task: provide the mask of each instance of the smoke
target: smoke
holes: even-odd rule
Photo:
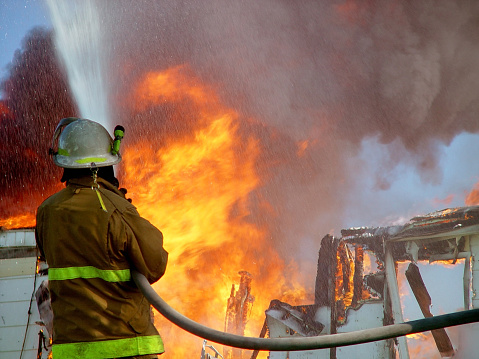
[[[112,105],[115,121],[131,128],[131,136],[162,136],[182,136],[194,121],[194,114],[185,109],[157,108],[147,117],[138,116],[125,102],[136,80],[148,71],[159,71],[176,65],[186,65],[191,73],[213,87],[226,105],[238,111],[243,135],[252,134],[261,140],[262,154],[257,168],[265,184],[257,191],[258,207],[252,211],[251,221],[269,225],[272,237],[285,256],[299,252],[315,261],[318,238],[347,224],[341,217],[353,193],[354,185],[361,177],[375,175],[378,189],[387,189],[391,184],[391,177],[399,163],[415,169],[425,183],[440,183],[441,177],[438,154],[441,145],[448,144],[461,132],[478,132],[479,88],[477,62],[479,47],[478,25],[479,4],[473,1],[458,2],[440,1],[396,1],[385,3],[378,1],[229,1],[191,1],[160,2],[119,0],[114,2],[100,2],[99,9],[104,28],[105,50],[113,60],[109,70]],[[42,156],[49,143],[34,144],[35,141],[48,141],[59,118],[72,115],[74,109],[64,79],[53,57],[49,33],[37,30],[17,56],[9,77],[3,84],[8,110],[2,122],[10,124],[1,131],[11,131],[0,139],[2,167],[7,173],[0,181],[1,191],[20,193],[18,184],[42,178],[49,182],[54,170],[40,160],[28,160],[27,172],[23,163],[30,148],[36,156]],[[374,138],[386,147],[385,162],[378,173],[351,172],[350,162],[358,153],[364,140]],[[271,211],[265,215],[260,200],[265,199],[271,204]],[[172,113],[183,115],[184,122],[172,121]],[[21,144],[19,153],[11,150],[9,142]],[[2,204],[1,215],[7,213],[6,204]],[[35,41],[46,42],[36,48]],[[306,245],[314,241],[313,251]],[[28,57],[36,49],[38,55]]]
[[[64,117],[75,110],[64,78],[59,69],[54,55],[50,31],[35,27],[24,40],[21,49],[17,50],[9,69],[9,77],[3,80],[1,87],[4,99],[0,103],[0,218],[5,218],[22,213],[34,213],[40,202],[53,192],[61,176],[60,172],[47,158],[48,149],[51,145],[52,135],[59,118]]]
[[[305,243],[346,224],[340,217],[353,194],[354,183],[364,176],[375,176],[377,189],[389,189],[399,164],[415,169],[424,183],[441,183],[442,171],[439,165],[440,146],[449,144],[461,132],[477,132],[478,95],[477,62],[479,43],[477,17],[479,10],[477,2],[424,1],[418,2],[393,1],[387,4],[377,1],[245,1],[238,2],[210,1],[183,1],[172,3],[137,2],[134,6],[123,6],[126,2],[118,2],[104,9],[110,16],[118,62],[118,98],[123,98],[132,80],[145,71],[186,64],[207,83],[215,85],[224,102],[239,111],[244,121],[252,119],[259,124],[248,128],[263,140],[263,155],[258,167],[267,180],[262,192],[277,213],[272,228],[273,238],[279,238],[285,253],[297,252],[299,238]],[[359,152],[363,139],[376,138],[387,150],[377,173],[350,172],[349,161]],[[307,142],[303,157],[297,157],[298,145]]]
[[[129,64],[133,76],[146,70],[186,63],[209,82],[217,83],[226,101],[243,110],[244,115],[260,119],[297,140],[308,139],[322,129],[356,145],[366,136],[378,135],[384,144],[399,138],[408,150],[427,156],[427,148],[437,140],[448,143],[460,132],[478,130],[474,115],[477,108],[476,94],[477,79],[475,59],[478,53],[476,16],[479,10],[475,2],[456,3],[427,1],[418,3],[398,1],[387,5],[377,2],[316,2],[247,1],[228,3],[217,0],[199,3],[188,1],[163,4],[139,1],[135,6],[121,6],[127,3],[117,2],[105,11],[117,26],[112,32],[119,41],[117,55],[122,72]]]

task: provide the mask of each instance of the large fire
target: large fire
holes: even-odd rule
[[[149,72],[134,86],[129,105],[139,117],[157,107],[172,105],[189,109],[184,113],[194,113],[194,121],[189,121],[190,131],[181,135],[163,136],[160,143],[156,137],[148,139],[143,136],[126,141],[119,173],[121,185],[129,189],[128,195],[141,214],[162,230],[165,236],[165,246],[170,254],[170,262],[166,274],[155,287],[162,297],[175,308],[192,319],[218,330],[225,330],[225,317],[232,284],[239,284],[241,270],[252,274],[252,304],[244,334],[248,336],[258,336],[263,325],[264,313],[271,299],[278,299],[294,305],[312,301],[305,294],[313,291],[303,288],[295,262],[286,264],[275,250],[267,226],[260,227],[249,220],[252,202],[263,202],[256,191],[263,184],[257,170],[257,160],[261,153],[260,141],[254,137],[254,132],[241,131],[238,112],[222,104],[213,89],[203,84],[183,67],[179,66],[160,72]],[[343,310],[353,304],[355,267],[361,264],[363,273],[376,272],[370,254],[361,248],[355,248],[355,255],[344,243],[338,250],[338,265],[336,269],[336,300],[341,304],[339,320],[344,320]],[[195,337],[172,325],[158,315],[156,321],[166,345],[166,358],[181,358],[199,355],[203,339]],[[34,213],[22,213],[0,221],[0,226],[7,228],[34,227]],[[297,156],[301,157],[309,145],[306,141],[298,144]],[[465,203],[471,205],[477,202],[475,188]],[[360,287],[360,299],[368,299],[372,294]],[[408,340],[432,341],[421,336],[410,336]],[[405,288],[401,288],[402,295],[408,292]]]
[[[121,186],[128,189],[127,197],[132,199],[140,214],[159,228],[164,234],[166,248],[170,255],[166,274],[155,286],[160,295],[173,307],[190,318],[218,330],[225,330],[225,316],[232,285],[239,285],[241,270],[251,273],[252,300],[244,335],[258,337],[265,318],[264,313],[272,299],[279,299],[296,305],[313,299],[305,294],[313,292],[301,286],[300,274],[295,263],[285,263],[276,251],[266,225],[263,229],[249,220],[252,201],[268,209],[268,204],[254,191],[261,186],[256,163],[260,150],[257,139],[240,131],[238,115],[234,110],[222,105],[214,91],[189,73],[185,67],[180,66],[161,72],[149,72],[135,85],[128,105],[139,116],[161,106],[179,106],[194,116],[194,121],[179,117],[180,121],[188,122],[191,127],[187,133],[162,136],[161,144],[156,138],[147,139],[142,135],[133,140],[134,126],[127,127],[127,140],[122,151],[123,160],[118,169]],[[157,315],[156,322],[165,343],[165,358],[199,357],[203,340],[187,333]],[[35,223],[34,213],[24,213],[1,220],[0,225],[6,228],[33,227]],[[59,184],[51,189],[53,193],[64,185]],[[209,343],[220,349],[220,345]]]
[[[238,133],[237,114],[220,103],[213,91],[205,86],[199,86],[197,80],[186,77],[180,66],[160,73],[149,73],[139,82],[134,92],[135,107],[138,112],[150,110],[152,106],[174,103],[195,108],[199,117],[193,133],[180,139],[167,140],[160,145],[142,140],[124,151],[122,183],[130,190],[129,195],[141,214],[163,231],[165,238],[165,246],[170,254],[167,273],[156,286],[161,296],[175,308],[187,316],[215,329],[224,330],[227,301],[231,291],[231,285],[240,281],[239,271],[246,270],[252,274],[252,293],[255,298],[245,335],[258,337],[264,320],[264,312],[272,298],[303,301],[305,291],[299,284],[286,287],[284,278],[287,271],[285,264],[275,251],[265,229],[258,228],[247,221],[251,197],[261,181],[255,170],[255,162],[259,149],[254,138],[241,138]],[[158,326],[166,342],[167,357],[176,358],[193,357],[200,352],[201,340],[180,330],[163,320],[158,319]],[[246,141],[246,151],[237,152],[240,146],[239,141]]]
[[[0,220],[0,227],[8,228],[12,228],[33,227],[35,224],[35,215],[32,213],[23,213],[18,215],[17,215],[4,219]]]

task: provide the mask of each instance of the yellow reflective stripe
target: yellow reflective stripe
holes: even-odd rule
[[[95,157],[91,157],[89,158],[85,158],[77,160],[75,160],[75,162],[81,164],[95,162],[104,162],[108,159],[104,158]]]
[[[64,156],[69,156],[69,154],[68,150],[60,148],[58,148],[57,154]]]
[[[91,266],[86,266],[82,267],[51,268],[48,269],[48,276],[49,280],[68,280],[80,278],[88,279],[93,278],[99,278],[109,282],[114,282],[129,281],[131,278],[130,269],[114,270],[104,270]]]
[[[156,335],[154,336],[142,336],[131,338],[90,342],[71,343],[61,344],[54,344],[52,347],[52,355],[54,359],[97,359],[154,354],[159,354],[164,352],[164,348],[162,340],[160,336]]]

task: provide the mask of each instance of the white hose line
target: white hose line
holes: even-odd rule
[[[167,319],[184,330],[199,337],[221,344],[242,349],[276,351],[293,351],[319,349],[345,346],[376,341],[447,327],[471,323],[479,321],[479,309],[475,309],[453,313],[381,327],[345,333],[307,337],[273,338],[244,337],[212,329],[196,322],[186,317],[169,306],[152,288],[144,275],[132,270],[132,278],[150,303]]]

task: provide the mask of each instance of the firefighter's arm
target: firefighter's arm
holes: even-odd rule
[[[126,248],[127,255],[133,267],[147,278],[150,283],[154,283],[162,277],[165,272],[168,258],[168,253],[163,247],[163,236],[161,232],[147,220],[138,215],[135,209],[131,211],[126,211],[122,213],[123,218],[127,226],[126,231],[126,235],[127,239]]]
[[[41,212],[37,212],[36,221],[35,234],[35,238],[37,246],[39,253],[39,261],[47,262],[46,261],[45,256],[43,248],[43,239],[42,235],[43,231],[42,226],[43,223],[42,216]]]

